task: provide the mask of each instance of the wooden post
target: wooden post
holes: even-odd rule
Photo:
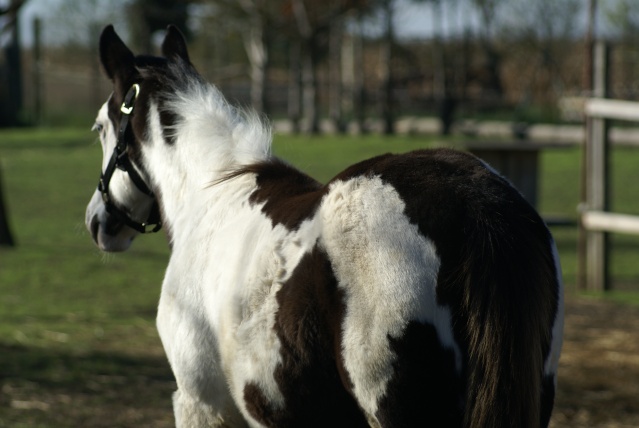
[[[596,14],[597,0],[588,0],[588,25],[585,40],[585,51],[583,85],[583,91],[586,96],[591,97],[594,84],[593,70],[594,66],[593,53],[594,49]],[[578,230],[577,251],[577,274],[576,283],[578,289],[584,290],[587,288],[586,273],[586,265],[587,261],[586,248],[586,230],[583,226],[581,216],[580,217]],[[586,148],[584,140],[583,144],[580,169],[580,205],[578,210],[582,211],[586,209],[586,182],[588,175],[587,171]],[[587,139],[590,134],[590,120],[585,120],[585,133]]]
[[[588,117],[588,134],[586,144],[586,165],[587,171],[585,209],[605,212],[610,210],[608,189],[609,181],[609,124],[607,118],[597,117]],[[609,233],[601,231],[587,231],[585,252],[586,258],[585,268],[586,280],[586,288],[590,290],[610,290],[609,271]],[[595,45],[594,85],[593,92],[594,97],[603,98],[608,97],[609,50],[605,43],[600,42]]]

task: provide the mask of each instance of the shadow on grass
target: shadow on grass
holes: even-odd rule
[[[0,344],[0,379],[19,378],[39,383],[72,388],[82,388],[83,383],[96,376],[120,376],[128,378],[143,377],[149,380],[166,381],[173,382],[173,376],[165,358],[135,357],[114,354],[94,352],[86,354],[75,355],[59,351],[11,345]]]
[[[75,426],[135,426],[141,424],[145,426],[170,426],[173,422],[171,406],[171,396],[176,387],[169,365],[164,357],[140,357],[98,352],[76,354],[55,350],[0,344],[0,426],[46,426],[50,427]]]

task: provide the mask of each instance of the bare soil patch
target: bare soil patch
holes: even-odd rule
[[[174,425],[170,400],[175,384],[165,358],[155,355],[129,356],[101,353],[79,356],[26,348],[0,346],[0,360],[3,366],[0,372],[0,427],[136,427],[140,426],[169,427]],[[564,346],[560,366],[559,384],[551,428],[634,428],[639,427],[639,307],[595,299],[568,297],[566,305],[566,320]]]
[[[560,362],[559,382],[551,428],[567,427],[612,428],[639,427],[639,307],[620,304],[598,299],[569,297],[566,304],[566,317],[563,352]]]

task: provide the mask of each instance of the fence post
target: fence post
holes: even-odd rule
[[[609,122],[606,118],[594,117],[587,118],[588,128],[585,150],[586,154],[586,201],[585,206],[587,210],[609,211],[609,131]],[[586,246],[585,250],[586,260],[585,266],[586,282],[586,288],[590,290],[610,290],[609,271],[609,233],[600,231],[586,231]],[[599,42],[595,45],[594,58],[594,81],[593,96],[600,98],[606,98],[608,94],[609,62],[609,47],[603,42]]]

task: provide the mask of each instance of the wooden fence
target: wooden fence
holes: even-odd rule
[[[639,217],[610,212],[609,191],[610,182],[609,165],[610,142],[609,135],[609,120],[619,120],[639,122],[639,103],[635,102],[607,99],[608,85],[608,51],[605,45],[600,44],[595,47],[595,76],[593,97],[585,103],[585,112],[587,128],[586,143],[584,147],[582,198],[580,209],[579,266],[578,278],[581,288],[592,290],[609,290],[611,287],[609,271],[609,232],[639,234]]]

